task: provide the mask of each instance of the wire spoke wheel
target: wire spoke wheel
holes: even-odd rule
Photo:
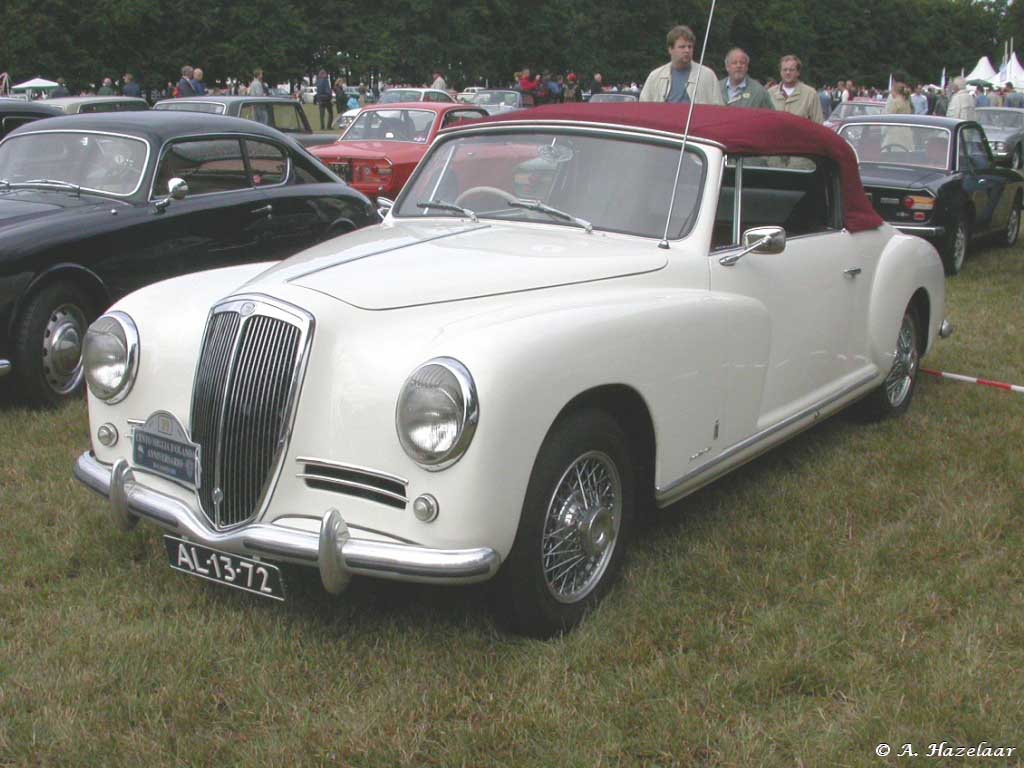
[[[1015,244],[1019,234],[1021,211],[1018,205],[1014,202],[1008,221],[1005,236],[1005,245],[1010,246]]]
[[[911,390],[918,369],[919,357],[915,325],[910,313],[905,313],[899,334],[892,368],[884,384],[886,395],[890,405],[894,408],[900,407],[907,398]]]
[[[589,451],[575,459],[562,474],[551,496],[545,515],[541,546],[544,580],[552,596],[561,603],[575,603],[586,597],[600,581],[612,558],[618,539],[622,516],[622,481],[614,462],[605,452]]]
[[[954,274],[958,274],[962,269],[966,257],[967,237],[966,226],[962,219],[957,222],[952,249],[952,259]]]

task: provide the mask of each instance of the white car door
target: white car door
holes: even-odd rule
[[[815,405],[842,387],[851,369],[849,350],[850,325],[855,304],[857,281],[845,272],[854,264],[852,236],[842,228],[836,207],[838,196],[835,174],[826,162],[795,158],[745,158],[739,173],[726,171],[715,229],[729,225],[733,233],[711,253],[711,291],[748,297],[764,308],[769,326],[769,347],[765,353],[761,399],[755,425],[729,424],[730,403],[722,402],[722,426],[730,438],[741,439]],[[781,226],[786,232],[785,250],[776,254],[748,253],[729,267],[727,257],[741,250],[739,234],[752,227]],[[735,206],[736,176],[741,190],[740,207]]]

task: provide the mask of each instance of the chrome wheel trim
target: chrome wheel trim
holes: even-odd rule
[[[82,308],[74,304],[62,304],[51,311],[44,333],[41,350],[43,371],[48,387],[56,394],[65,395],[75,390],[83,379],[82,347],[88,324]]]
[[[1011,161],[1011,167],[1016,170],[1020,170],[1024,165],[1024,154],[1019,144],[1013,153]]]
[[[919,358],[917,346],[916,331],[910,314],[906,313],[903,319],[894,356],[893,366],[885,382],[885,390],[888,403],[894,408],[900,407],[906,400],[910,392],[917,373]]]
[[[966,226],[962,219],[957,221],[956,229],[954,237],[952,259],[954,273],[960,273],[965,260],[967,240]]]
[[[1020,224],[1020,209],[1015,203],[1011,210],[1006,232],[1007,245],[1013,245],[1017,240]]]
[[[601,451],[589,451],[576,458],[563,472],[550,498],[545,516],[541,541],[541,561],[545,583],[551,595],[560,603],[577,603],[593,591],[600,582],[614,554],[620,530],[622,513],[622,491],[621,478],[613,460]]]

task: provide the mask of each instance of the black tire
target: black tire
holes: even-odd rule
[[[946,275],[955,276],[960,273],[966,260],[969,247],[971,234],[969,217],[965,210],[961,209],[947,227],[945,237],[939,249]]]
[[[1016,243],[1019,235],[1021,222],[1021,199],[1018,197],[1014,199],[1009,217],[1006,226],[1000,236],[998,241],[1005,247],[1013,247]]]
[[[81,347],[89,323],[95,318],[93,305],[86,293],[70,282],[61,281],[46,286],[31,297],[16,324],[14,338],[14,372],[23,399],[32,405],[40,407],[54,407],[80,396],[83,390],[84,377],[81,366]]]
[[[498,617],[512,632],[545,639],[575,627],[604,596],[621,567],[634,520],[636,493],[627,437],[617,422],[603,410],[583,409],[561,419],[553,426],[541,446],[529,481],[515,542],[497,577],[495,594]],[[601,486],[606,504],[577,503],[586,496],[574,490],[566,494],[572,483],[563,482],[576,466],[594,470],[594,484],[583,483],[591,493]],[[614,488],[616,478],[618,482],[617,526]]]
[[[895,358],[891,369],[884,382],[853,407],[853,415],[863,421],[877,421],[902,415],[909,409],[915,390],[919,371],[919,355],[921,347],[921,323],[916,311],[911,305],[905,311],[897,337]]]

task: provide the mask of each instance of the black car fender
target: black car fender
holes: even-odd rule
[[[51,284],[60,280],[66,280],[83,288],[86,294],[92,301],[97,310],[101,311],[112,303],[112,299],[106,286],[100,277],[90,269],[74,262],[60,262],[49,266],[41,272],[35,275],[16,299],[11,313],[7,321],[6,333],[9,339],[13,331],[14,325],[26,305],[38,291]]]

